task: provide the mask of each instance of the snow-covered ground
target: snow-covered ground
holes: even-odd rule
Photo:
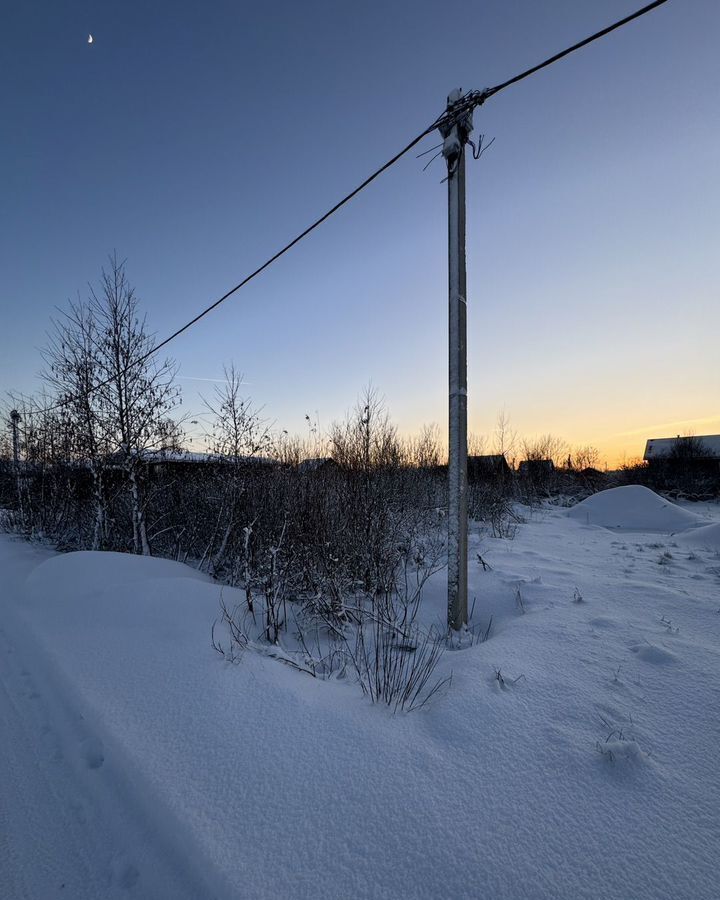
[[[720,896],[720,716],[720,559],[717,504],[648,510],[646,502],[621,491],[614,500],[596,496],[570,511],[553,508],[530,512],[512,542],[472,535],[470,579],[476,625],[492,624],[488,641],[443,656],[439,674],[453,673],[453,683],[418,713],[395,715],[365,699],[350,679],[321,681],[251,651],[236,666],[224,663],[210,647],[210,627],[218,611],[220,586],[179,563],[111,554],[53,554],[0,535],[0,897],[287,898],[569,898],[715,900]],[[442,572],[428,586],[422,616],[427,623],[442,621],[445,600]]]

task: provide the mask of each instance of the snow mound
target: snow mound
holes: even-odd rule
[[[26,586],[30,596],[47,594],[56,598],[62,595],[63,587],[73,584],[76,595],[98,595],[112,587],[120,587],[160,579],[184,579],[210,581],[209,577],[184,564],[169,560],[107,551],[78,551],[50,558],[35,568],[28,577]]]
[[[690,532],[677,536],[677,543],[683,546],[688,546],[699,547],[720,552],[720,522],[693,529]]]
[[[698,527],[706,521],[699,516],[680,507],[666,500],[648,488],[638,485],[629,485],[602,491],[587,498],[570,509],[567,515],[584,524],[629,531],[648,532],[675,532]]]

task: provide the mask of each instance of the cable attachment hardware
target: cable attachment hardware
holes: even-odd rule
[[[455,89],[448,96],[446,113],[437,128],[444,139],[442,153],[447,163],[449,176],[454,173],[466,143],[473,128],[473,106],[466,103],[461,89]]]

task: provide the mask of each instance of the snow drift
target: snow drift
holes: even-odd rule
[[[58,601],[62,601],[67,590],[71,588],[74,594],[98,596],[98,592],[103,592],[115,586],[136,584],[156,579],[181,578],[206,582],[213,581],[208,576],[180,563],[166,559],[144,556],[137,556],[114,552],[76,551],[47,559],[33,570],[27,580],[29,597],[38,594],[44,597],[53,596]]]
[[[629,485],[606,490],[591,496],[570,509],[567,515],[586,525],[592,525],[621,530],[644,532],[673,532],[682,531],[703,525],[706,521],[699,516],[680,507],[665,499],[646,487],[637,485]]]
[[[676,540],[679,545],[686,546],[699,547],[720,552],[720,523],[714,523],[702,527],[696,528],[677,536]]]

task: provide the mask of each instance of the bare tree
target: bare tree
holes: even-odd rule
[[[68,537],[70,509],[75,500],[73,485],[67,483],[65,462],[72,458],[73,436],[63,412],[52,405],[52,399],[44,393],[36,397],[11,396],[15,422],[13,437],[17,436],[16,447],[18,463],[14,466],[17,491],[17,516],[13,524],[24,534],[41,536],[53,536],[62,544]]]
[[[468,456],[481,456],[485,454],[486,448],[486,439],[485,435],[474,433],[470,433],[468,436]]]
[[[532,439],[524,439],[522,443],[522,447],[524,459],[531,461],[548,460],[552,461],[556,467],[560,467],[565,462],[568,448],[566,442],[562,439],[550,434],[546,434]]]
[[[423,425],[419,437],[408,440],[407,454],[415,466],[422,469],[434,469],[443,463],[444,454],[441,441],[439,426],[434,423],[430,425]]]
[[[243,376],[232,365],[224,367],[224,381],[215,387],[214,396],[211,400],[203,399],[204,406],[211,417],[210,430],[208,436],[212,453],[220,458],[239,463],[260,453],[266,453],[271,450],[273,442],[270,428],[266,420],[261,417],[262,410],[256,408],[249,398],[242,396]]]
[[[53,390],[65,425],[72,437],[71,456],[89,468],[93,485],[94,521],[91,548],[97,550],[105,547],[107,538],[107,508],[104,483],[104,477],[108,454],[112,448],[108,440],[108,431],[101,419],[101,409],[95,392],[100,381],[102,371],[98,354],[101,339],[93,312],[89,306],[78,301],[70,304],[69,310],[53,321],[48,343],[42,352],[46,367],[40,375]]]
[[[600,461],[600,453],[598,449],[590,445],[576,446],[571,452],[568,458],[570,463],[567,467],[580,471],[590,468],[597,468]]]
[[[396,426],[392,424],[383,399],[374,387],[368,386],[359,399],[354,410],[340,423],[333,423],[330,432],[330,445],[332,449],[332,457],[338,465],[352,471],[361,471],[367,475],[375,469],[397,466],[403,462],[403,453]]]
[[[496,423],[493,452],[497,454],[503,455],[511,466],[518,444],[517,432],[511,427],[509,415],[504,409],[499,412]]]
[[[114,255],[110,259],[109,270],[102,270],[99,292],[91,288],[89,310],[97,330],[95,361],[98,385],[93,395],[104,446],[114,449],[127,477],[130,497],[134,552],[150,555],[151,549],[148,538],[142,489],[142,470],[149,452],[171,449],[178,445],[181,426],[170,418],[170,413],[179,404],[179,388],[175,385],[176,365],[170,358],[160,362],[153,356],[154,338],[147,330],[146,319],[140,315],[138,299],[125,274],[125,264]]]
[[[232,364],[224,369],[225,381],[216,386],[212,400],[202,399],[205,407],[211,418],[209,432],[207,436],[212,454],[223,466],[221,509],[216,528],[222,534],[218,548],[212,555],[211,564],[213,571],[217,572],[223,565],[233,531],[242,523],[252,531],[252,526],[239,521],[240,502],[249,460],[261,453],[269,453],[273,445],[270,426],[249,398],[242,395],[243,377]],[[247,557],[248,542],[244,541],[243,560]]]

